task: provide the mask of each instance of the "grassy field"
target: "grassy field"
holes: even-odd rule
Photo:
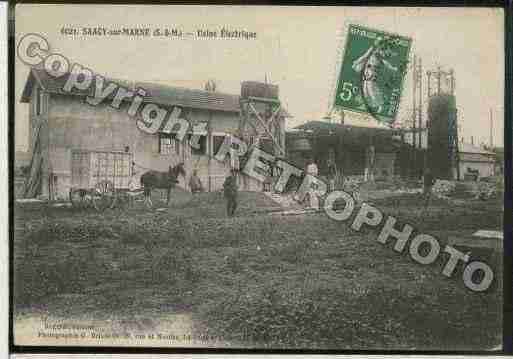
[[[99,320],[114,320],[120,323],[139,322],[143,327],[145,318],[161,318],[170,313],[187,313],[193,318],[195,331],[209,333],[237,346],[282,348],[421,349],[485,349],[497,346],[501,340],[502,285],[500,276],[487,292],[475,293],[465,288],[461,279],[461,267],[450,279],[441,275],[442,260],[426,267],[413,262],[406,253],[398,254],[392,250],[393,242],[383,245],[376,241],[377,230],[352,231],[349,222],[335,222],[322,213],[297,216],[273,216],[262,213],[276,209],[276,205],[263,195],[256,193],[241,193],[240,207],[236,217],[227,219],[221,193],[204,193],[193,197],[185,193],[175,193],[171,205],[163,211],[148,210],[138,203],[132,209],[113,209],[100,214],[94,211],[50,207],[44,204],[25,204],[15,206],[14,275],[14,291],[17,319],[39,311],[56,316],[94,317]],[[470,233],[478,229],[500,229],[502,220],[501,203],[469,202],[459,206],[450,206],[443,201],[436,201],[428,214],[421,217],[418,195],[404,195],[393,199],[374,200],[374,205],[425,233],[435,232],[443,244],[445,232],[457,230]],[[475,251],[470,254],[484,260],[494,260],[488,251]],[[501,273],[500,263],[494,262],[495,274]]]

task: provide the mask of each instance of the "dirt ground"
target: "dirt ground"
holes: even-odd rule
[[[461,266],[450,279],[440,274],[447,257],[425,266],[415,263],[406,252],[399,254],[392,249],[393,241],[384,245],[375,241],[379,231],[372,229],[355,232],[350,227],[351,221],[335,222],[322,213],[294,216],[268,215],[278,208],[268,197],[258,193],[240,193],[240,207],[234,219],[226,216],[222,193],[189,194],[175,191],[169,207],[165,207],[158,193],[153,198],[157,209],[149,210],[137,201],[133,208],[118,208],[99,213],[92,209],[53,207],[43,203],[15,204],[14,261],[15,342],[22,345],[36,335],[41,344],[76,344],[125,345],[137,343],[154,346],[220,346],[289,348],[485,350],[497,347],[501,341],[502,309],[501,258],[487,249],[473,250],[470,256],[491,263],[497,276],[490,289],[476,294],[463,286]],[[468,201],[457,206],[436,199],[427,214],[422,214],[418,194],[407,194],[396,197],[368,200],[375,206],[424,233],[435,233],[442,244],[457,230],[466,236],[479,229],[502,229],[502,205],[500,201]],[[47,323],[83,324],[78,333],[86,333],[88,339],[49,339],[40,333]],[[116,339],[97,341],[92,333],[128,335],[129,341]],[[69,333],[70,329],[55,328],[45,330],[57,334]]]

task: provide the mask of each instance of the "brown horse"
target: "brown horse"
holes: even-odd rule
[[[178,176],[182,175],[185,180],[186,174],[183,163],[179,163],[179,164],[173,167],[169,166],[169,170],[166,172],[154,171],[150,171],[146,172],[141,176],[140,181],[144,189],[145,203],[152,206],[151,197],[151,193],[152,189],[156,188],[163,189],[167,189],[167,204],[169,204],[171,188],[172,190],[178,182]]]

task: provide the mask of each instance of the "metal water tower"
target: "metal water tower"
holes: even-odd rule
[[[436,178],[450,179],[454,179],[454,170],[456,173],[456,178],[460,180],[459,161],[457,107],[456,108],[455,89],[455,78],[453,69],[443,72],[439,66],[436,71],[427,71],[428,83],[428,97],[429,101],[428,108],[428,166]]]

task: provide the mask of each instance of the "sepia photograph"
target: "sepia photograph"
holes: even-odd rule
[[[505,86],[504,15],[503,8],[139,5],[17,5],[15,9],[14,142],[12,268],[12,317],[13,345],[27,347],[281,349],[344,350],[501,351],[503,346],[504,90]]]

